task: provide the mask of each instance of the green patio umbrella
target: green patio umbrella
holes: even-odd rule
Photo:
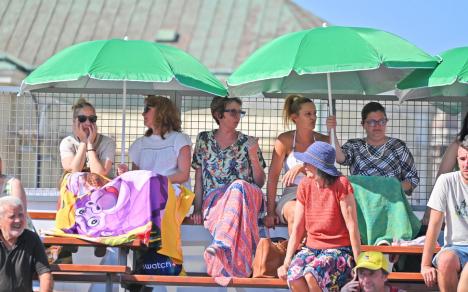
[[[136,93],[150,92],[154,93],[172,91],[201,91],[211,95],[225,96],[227,92],[222,83],[202,64],[183,50],[167,45],[140,40],[114,39],[110,40],[99,40],[80,43],[67,48],[53,56],[37,68],[22,82],[20,92],[55,88],[82,89],[98,91],[104,89],[114,89],[118,92],[123,92],[122,141],[122,162],[125,154],[125,122],[126,98],[127,90]]]
[[[332,94],[377,94],[395,89],[395,84],[415,68],[433,69],[437,64],[437,59],[429,55],[408,42],[393,34],[387,32],[369,28],[332,26],[309,29],[284,35],[268,43],[256,51],[228,78],[227,83],[230,95],[237,96],[250,96],[262,93],[277,93],[328,94],[330,114],[332,111]]]
[[[397,84],[397,95],[401,101],[432,97],[457,97],[464,96],[468,97],[468,47],[461,47],[448,50],[440,54],[441,63],[434,70],[415,70],[409,75]]]

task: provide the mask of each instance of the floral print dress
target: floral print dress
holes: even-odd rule
[[[248,136],[239,132],[237,140],[225,149],[221,149],[214,136],[216,131],[203,132],[197,137],[192,166],[196,169],[201,167],[202,174],[203,206],[204,225],[214,237],[209,249],[214,252],[205,252],[204,257],[207,268],[207,273],[216,278],[221,277],[249,277],[252,272],[252,262],[259,239],[258,224],[258,215],[263,207],[263,194],[260,188],[254,184],[253,173],[248,152]],[[267,167],[260,150],[258,155],[261,167]]]
[[[250,159],[248,153],[248,146],[247,141],[249,136],[239,132],[237,140],[231,145],[223,149],[219,145],[215,139],[216,130],[203,132],[198,135],[192,161],[192,167],[195,169],[201,167],[202,171],[203,190],[204,198],[211,191],[218,188],[223,187],[233,182],[238,179],[243,180],[249,183],[254,183],[253,178],[253,172]],[[259,149],[258,154],[262,168],[267,166],[260,150]]]

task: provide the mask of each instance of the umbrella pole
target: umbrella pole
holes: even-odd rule
[[[329,116],[332,116],[333,114],[332,91],[331,93],[331,80],[330,73],[328,73],[326,74],[327,78],[327,84],[328,98],[328,102]],[[335,137],[334,139],[335,134],[333,128],[330,133],[330,138],[331,144],[335,149]]]
[[[126,84],[126,80],[124,80],[123,83],[123,92],[122,111],[122,121],[121,140],[121,163],[123,164],[125,161],[125,148],[126,126],[126,97],[127,91]]]

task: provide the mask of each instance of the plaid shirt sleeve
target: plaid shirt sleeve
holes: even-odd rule
[[[401,170],[402,171],[401,176],[401,181],[406,180],[410,182],[413,190],[419,185],[419,179],[413,157],[411,153],[404,142],[398,139],[400,145],[397,151],[400,158]]]
[[[341,163],[340,164],[342,165],[349,166],[353,164],[355,160],[355,152],[357,152],[359,151],[355,149],[359,147],[359,146],[357,142],[357,139],[351,139],[341,146],[342,150],[345,157],[345,160]]]

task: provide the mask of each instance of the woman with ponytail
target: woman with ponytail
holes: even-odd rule
[[[288,224],[288,230],[289,234],[293,225],[297,186],[304,177],[304,165],[293,156],[293,152],[303,152],[316,141],[329,142],[329,137],[315,131],[317,116],[316,106],[312,100],[299,95],[289,95],[286,99],[283,111],[284,123],[286,125],[293,123],[296,129],[282,133],[277,138],[272,153],[272,158],[269,170],[267,185],[267,214],[264,220],[265,226],[271,228],[280,222]],[[285,187],[279,201],[275,203],[278,182],[282,169],[284,174],[282,181],[283,186]]]

